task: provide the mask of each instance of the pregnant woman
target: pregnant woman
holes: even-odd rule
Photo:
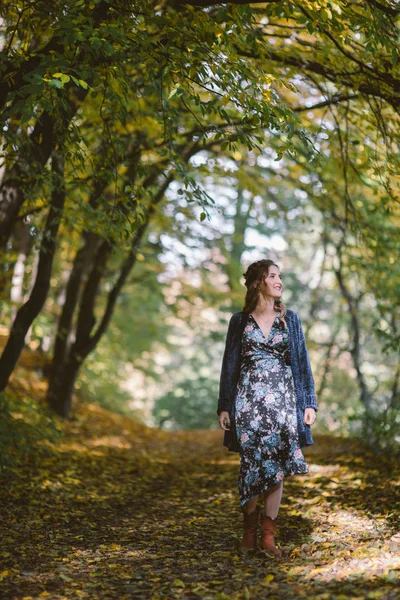
[[[259,515],[258,496],[264,494],[261,531],[261,547],[278,556],[283,556],[274,541],[278,513],[282,496],[284,478],[291,475],[308,473],[308,467],[301,448],[313,444],[310,427],[315,422],[317,407],[313,378],[304,334],[298,314],[294,311],[286,308],[281,300],[282,290],[282,279],[279,268],[272,260],[264,259],[251,264],[244,275],[247,291],[243,310],[231,316],[222,364],[218,405],[219,425],[225,431],[224,444],[229,450],[240,452],[240,467],[238,479],[240,503],[244,519],[244,529],[241,547],[252,548],[257,546],[257,528]]]

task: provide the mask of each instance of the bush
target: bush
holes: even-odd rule
[[[351,432],[354,437],[359,438],[366,442],[378,452],[390,452],[396,454],[400,454],[400,415],[398,410],[394,408],[390,408],[383,410],[364,411],[362,415],[355,415],[349,420],[357,421],[359,426],[356,431],[353,427]]]
[[[16,397],[11,394],[0,393],[0,473],[24,463],[32,453],[49,454],[51,449],[42,442],[45,441],[53,442],[61,435],[61,431],[57,427],[54,419],[44,406],[32,399]]]

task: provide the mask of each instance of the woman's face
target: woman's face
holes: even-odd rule
[[[268,275],[265,275],[260,287],[260,291],[263,295],[267,296],[271,296],[274,298],[280,298],[282,293],[282,281],[279,269],[275,266],[271,265],[269,269]]]

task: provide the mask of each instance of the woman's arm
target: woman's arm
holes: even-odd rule
[[[305,401],[304,408],[312,408],[316,411],[318,411],[317,401],[315,393],[315,384],[311,366],[307,347],[306,340],[299,315],[297,313],[297,323],[299,339],[299,361],[302,384],[303,385]]]

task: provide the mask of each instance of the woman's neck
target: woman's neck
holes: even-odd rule
[[[275,299],[273,298],[260,297],[256,306],[255,310],[253,311],[256,315],[265,316],[271,316],[276,313],[275,306]]]

